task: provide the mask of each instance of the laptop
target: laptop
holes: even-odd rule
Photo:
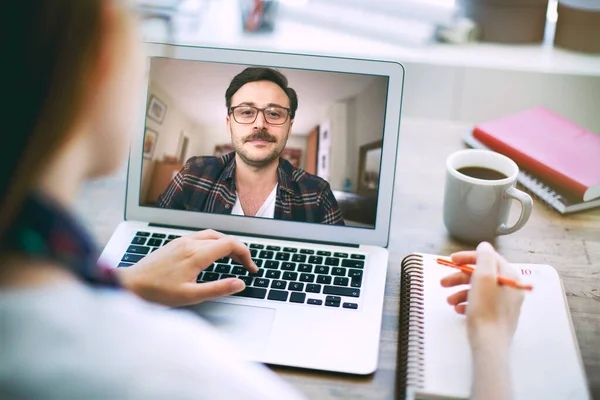
[[[102,262],[116,268],[126,268],[167,243],[189,233],[209,228],[233,235],[248,246],[260,270],[251,274],[229,257],[218,260],[198,275],[197,284],[238,275],[247,285],[243,293],[184,308],[203,317],[238,345],[247,359],[268,364],[363,375],[372,373],[377,369],[385,284],[388,265],[388,245],[404,76],[404,69],[400,63],[327,56],[147,43],[147,83],[130,149],[124,220],[115,231],[101,255]],[[293,220],[282,218],[236,215],[231,210],[215,212],[192,207],[173,208],[157,206],[176,181],[181,183],[181,169],[192,160],[227,160],[235,152],[226,123],[225,91],[234,77],[248,67],[267,67],[282,72],[297,95],[298,105],[285,149],[280,154],[280,164],[293,182],[298,176],[308,176],[314,182],[320,182],[336,200],[330,202],[331,213],[340,216],[344,224],[330,224],[331,220]],[[268,117],[279,116],[269,110]]]

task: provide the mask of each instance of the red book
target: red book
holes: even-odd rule
[[[584,201],[588,201],[600,197],[600,136],[583,128],[543,107],[538,107],[520,113],[479,124],[474,128],[473,136],[490,149],[510,157],[522,168]]]

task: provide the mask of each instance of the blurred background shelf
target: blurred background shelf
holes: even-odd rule
[[[435,24],[443,24],[454,11],[446,4],[455,4],[453,0],[421,0],[421,9],[415,8],[401,15],[393,14],[376,17],[366,12],[365,4],[378,5],[379,10],[390,11],[389,7],[402,11],[416,2],[408,0],[280,0],[272,32],[248,32],[243,29],[241,10],[255,0],[152,0],[170,4],[182,11],[173,13],[169,25],[163,18],[147,19],[144,23],[144,36],[147,41],[172,42],[181,44],[333,55],[401,61],[406,70],[403,115],[414,118],[475,123],[509,114],[526,108],[542,105],[595,132],[600,133],[600,114],[596,111],[600,100],[600,54],[590,54],[555,48],[552,43],[556,21],[556,0],[551,0],[544,42],[536,44],[510,44],[479,42],[460,44],[439,43],[432,36]],[[396,34],[383,37],[392,30]],[[400,23],[404,19],[412,22]],[[425,16],[415,19],[418,14]]]

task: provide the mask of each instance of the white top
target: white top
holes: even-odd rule
[[[278,184],[276,184],[274,188],[265,201],[255,216],[257,217],[270,218],[274,218],[275,207]],[[238,215],[245,216],[244,212],[241,205],[238,194],[236,201],[232,209],[232,215]]]
[[[244,338],[240,338],[239,344],[226,342],[214,329],[191,311],[175,310],[145,302],[129,292],[120,290],[91,288],[78,283],[68,283],[50,287],[6,290],[0,291],[0,399],[47,399],[51,400],[80,399],[116,400],[125,399],[163,400],[168,399],[302,399],[301,395],[264,366],[240,360],[235,347],[244,343]]]

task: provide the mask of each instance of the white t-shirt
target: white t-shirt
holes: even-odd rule
[[[238,344],[226,341],[207,323],[189,311],[171,309],[148,303],[123,290],[92,288],[79,283],[68,283],[49,287],[21,289],[1,289],[0,294],[0,399],[97,400],[141,399],[145,400],[184,399],[302,399],[301,395],[263,365],[241,361],[235,349],[244,344],[244,338],[240,336]]]
[[[274,188],[265,201],[255,216],[257,217],[270,218],[274,218],[275,207],[278,184],[276,184]],[[232,209],[232,215],[245,215],[240,202],[239,195],[236,197],[236,201]]]

